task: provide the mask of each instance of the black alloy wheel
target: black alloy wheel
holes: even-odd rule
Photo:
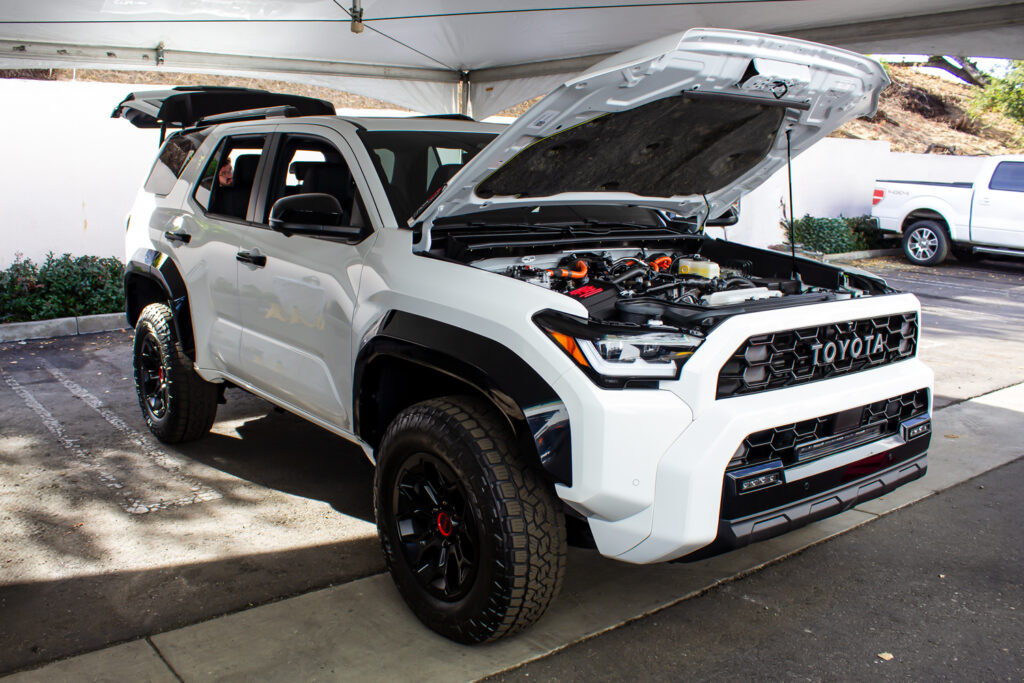
[[[138,393],[143,408],[155,420],[160,420],[165,417],[170,397],[164,360],[155,337],[152,333],[148,333],[143,339],[140,351],[135,359],[136,365],[135,369],[139,382]]]
[[[552,484],[537,468],[523,461],[507,420],[489,403],[477,397],[455,396],[428,400],[405,409],[392,420],[377,451],[374,493],[375,516],[386,563],[399,592],[420,621],[439,634],[461,643],[481,643],[522,630],[540,618],[560,589],[566,565],[566,523]]]
[[[149,429],[159,439],[167,443],[177,443],[196,439],[206,434],[214,422],[217,410],[218,386],[203,380],[194,369],[193,360],[186,355],[178,338],[170,308],[165,303],[152,303],[143,309],[136,324],[134,340],[132,365],[140,408]]]
[[[406,461],[398,474],[393,494],[395,532],[402,541],[402,551],[417,580],[426,592],[439,600],[454,602],[466,597],[478,572],[480,532],[479,525],[468,502],[464,487],[449,465],[435,455],[418,452]]]

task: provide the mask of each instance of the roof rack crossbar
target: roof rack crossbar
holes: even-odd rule
[[[277,106],[245,110],[207,116],[197,121],[195,127],[201,127],[230,122],[281,117],[294,117],[301,116],[301,112],[294,106],[290,105]]]

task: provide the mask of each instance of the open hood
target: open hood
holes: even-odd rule
[[[324,100],[295,95],[281,94],[255,89],[232,87],[198,86],[181,86],[171,89],[130,93],[112,112],[112,118],[123,117],[138,128],[185,128],[195,125],[203,119],[223,114],[272,107],[294,107],[297,115],[332,115],[336,113],[333,104]]]
[[[656,208],[699,219],[717,216],[787,162],[787,139],[794,157],[848,120],[875,112],[879,93],[890,82],[879,63],[860,54],[791,38],[729,30],[694,29],[629,49],[598,64],[554,90],[513,123],[459,171],[430,203],[409,221],[423,230],[417,249],[430,249],[430,228],[437,219],[517,206],[618,204]]]

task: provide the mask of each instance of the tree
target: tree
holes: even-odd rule
[[[1004,77],[991,79],[990,83],[977,92],[972,102],[972,113],[976,114],[984,111],[999,110],[1020,123],[1024,123],[1024,61],[1012,61],[1008,72]]]
[[[974,61],[964,56],[951,57],[953,56],[932,55],[926,61],[905,63],[906,66],[922,66],[942,69],[972,85],[983,87],[989,84],[991,78],[979,69]]]

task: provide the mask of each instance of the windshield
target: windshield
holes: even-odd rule
[[[482,133],[421,131],[360,131],[359,135],[369,151],[386,192],[399,225],[405,225],[411,215],[448,182],[453,175],[492,140],[496,134]]]

